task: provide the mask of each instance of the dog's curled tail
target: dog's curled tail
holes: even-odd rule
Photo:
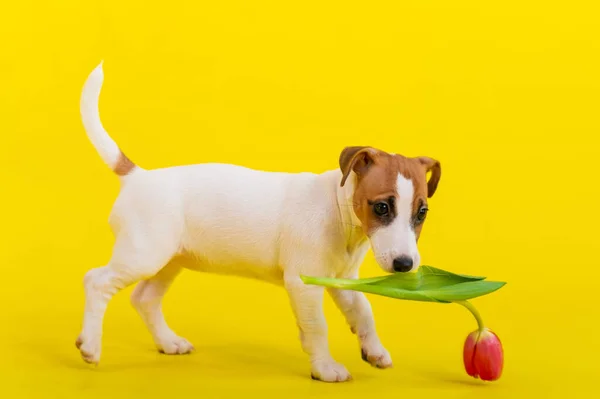
[[[103,70],[103,63],[101,62],[89,75],[83,87],[80,102],[80,111],[84,127],[88,137],[105,163],[118,175],[122,177],[129,175],[138,168],[121,150],[104,128],[100,120],[98,103],[104,77]]]

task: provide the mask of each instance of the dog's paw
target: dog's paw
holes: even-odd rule
[[[175,335],[161,340],[157,345],[159,352],[170,355],[188,354],[192,352],[194,348],[192,344],[184,338]]]
[[[324,362],[313,363],[312,367],[311,376],[312,379],[321,381],[326,382],[343,382],[353,380],[350,374],[344,366],[332,360]]]
[[[100,360],[101,347],[101,343],[100,339],[97,339],[85,337],[81,334],[76,341],[76,346],[79,350],[82,358],[86,363],[88,363],[97,365]]]
[[[377,368],[391,368],[393,364],[389,352],[380,344],[368,346],[366,345],[361,348],[361,356],[364,361],[368,363]]]

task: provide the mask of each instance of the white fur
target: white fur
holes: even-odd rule
[[[344,381],[350,379],[348,371],[331,357],[328,345],[327,328],[322,309],[324,288],[302,284],[300,275],[356,278],[368,247],[368,240],[359,227],[351,206],[354,183],[354,176],[341,188],[341,171],[335,170],[320,174],[302,173],[296,174],[263,172],[227,164],[202,164],[151,170],[136,169],[123,182],[108,221],[117,239],[108,265],[88,271],[85,278],[86,300],[82,331],[76,342],[85,361],[98,364],[100,358],[103,317],[109,301],[118,291],[137,282],[132,301],[151,333],[158,348],[168,354],[189,353],[193,346],[169,328],[162,313],[161,301],[170,284],[182,268],[215,273],[252,277],[284,286],[287,290],[300,332],[302,347],[310,357],[313,377],[326,381]],[[367,360],[376,367],[391,367],[391,358],[381,344],[376,332],[370,305],[363,294],[349,291],[329,290],[331,295],[358,336]],[[102,127],[97,109],[98,99],[103,77],[101,64],[90,75],[82,92],[81,111],[87,133],[106,163],[114,167],[118,154],[118,147]]]
[[[103,80],[103,74],[102,63],[100,63],[91,73],[85,83],[80,102],[80,108],[83,124],[88,137],[100,155],[103,160],[112,170],[117,163],[120,151],[116,143],[105,130],[100,119],[98,106],[98,102]]]
[[[397,189],[396,216],[392,223],[377,230],[371,235],[371,245],[376,258],[381,267],[388,271],[393,271],[393,260],[402,256],[407,256],[413,260],[413,271],[420,263],[420,255],[416,243],[416,236],[411,222],[412,212],[412,205],[414,194],[414,189],[412,181],[401,174],[398,174],[397,181]]]

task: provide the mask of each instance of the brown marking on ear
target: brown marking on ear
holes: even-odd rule
[[[113,170],[116,174],[120,176],[124,176],[130,173],[136,166],[122,151],[120,151],[119,158]]]
[[[431,171],[431,175],[429,180],[427,183],[428,191],[427,195],[430,199],[436,191],[441,175],[441,167],[440,162],[434,159],[427,157],[418,157],[419,162],[426,167],[426,173]]]
[[[342,172],[342,179],[340,185],[343,187],[351,171],[353,171],[358,175],[364,174],[373,162],[373,157],[377,154],[377,150],[371,147],[359,146],[354,146],[352,147],[346,147],[341,153],[339,159],[339,165]]]

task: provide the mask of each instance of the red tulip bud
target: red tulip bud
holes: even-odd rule
[[[477,330],[469,334],[465,342],[463,357],[466,371],[470,376],[487,381],[494,381],[501,377],[503,366],[503,350],[502,345],[497,335],[487,328],[483,328],[483,330]]]

